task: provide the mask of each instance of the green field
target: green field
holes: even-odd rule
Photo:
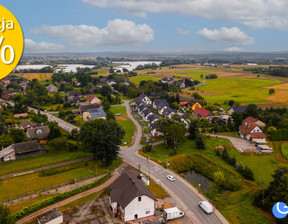
[[[205,92],[203,94],[205,100],[212,103],[219,102],[223,102],[229,100],[234,100],[242,104],[248,104],[252,103],[256,104],[267,103],[274,103],[263,99],[269,96],[269,89],[261,87],[271,86],[277,84],[281,84],[281,82],[271,80],[259,79],[237,78],[219,78],[215,79],[206,80],[205,85],[200,86],[199,89],[200,91],[207,91],[214,94],[205,95]]]
[[[125,106],[112,106],[109,110],[114,113],[114,115],[118,113],[120,113],[123,117],[123,115],[127,115],[126,108]]]
[[[67,161],[76,160],[76,159],[88,157],[92,155],[91,153],[83,152],[84,151],[70,152],[60,152],[56,153],[49,150],[46,154],[35,157],[28,158],[11,161],[7,163],[0,163],[0,176],[23,171],[41,167],[59,163]]]
[[[5,179],[0,187],[0,199],[3,199],[26,193],[26,192],[30,192],[38,190],[62,183],[69,182],[70,180],[77,179],[84,177],[92,176],[96,174],[96,170],[95,169],[96,165],[96,161],[92,160],[87,162],[88,166],[86,166],[50,176],[45,176],[39,177],[39,173],[35,173],[29,174],[22,176],[6,179]],[[98,166],[97,171],[97,175],[101,175],[106,172]]]
[[[119,125],[125,130],[125,135],[123,141],[122,139],[122,144],[123,146],[125,141],[126,142],[128,143],[125,145],[129,146],[132,140],[132,136],[134,135],[135,130],[135,126],[133,122],[132,123],[131,119],[123,117],[117,117],[116,120]]]
[[[288,143],[283,143],[281,149],[282,154],[284,158],[288,160]]]
[[[176,71],[170,70],[169,69],[169,74],[174,76],[177,77],[177,76],[182,77],[189,77],[199,81],[201,81],[201,76],[202,74],[204,79],[207,74],[213,74],[217,72],[214,70],[208,70],[193,68],[195,69],[185,69]]]
[[[161,79],[155,78],[155,77],[151,75],[144,74],[142,75],[143,74],[140,75],[131,77],[132,81],[134,82],[136,86],[140,86],[139,85],[142,80],[148,81],[151,80],[156,82]]]

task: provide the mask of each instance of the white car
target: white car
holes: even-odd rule
[[[213,212],[213,208],[211,204],[207,201],[200,201],[198,204],[201,209],[208,214],[209,214]]]
[[[175,180],[174,176],[170,175],[167,175],[167,179],[171,181],[175,181]]]

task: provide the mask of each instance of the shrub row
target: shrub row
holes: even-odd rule
[[[39,172],[39,177],[50,176],[61,173],[69,171],[75,169],[81,168],[85,166],[88,166],[88,164],[86,161],[85,163],[81,163],[73,164],[69,166],[57,168],[50,169],[48,170],[44,170]]]
[[[279,129],[276,131],[272,131],[270,135],[269,140],[274,141],[286,141],[288,138],[288,129]]]
[[[73,190],[56,195],[35,203],[18,211],[13,215],[14,219],[14,220],[18,220],[30,214],[31,214],[40,209],[47,206],[63,200],[70,197],[87,190],[97,186],[103,183],[110,177],[110,173],[107,174],[101,178],[91,183],[80,187]]]
[[[235,157],[231,157],[226,149],[221,153],[219,149],[216,150],[216,155],[221,156],[224,161],[225,161],[229,164],[235,167],[236,169],[245,179],[253,181],[255,180],[254,175],[251,169],[246,166],[244,168],[241,164],[237,163],[237,161]]]

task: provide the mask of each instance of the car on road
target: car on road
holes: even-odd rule
[[[167,179],[171,181],[175,181],[176,179],[175,180],[174,176],[170,175],[167,175]]]
[[[211,204],[207,201],[200,201],[198,204],[201,209],[208,214],[209,214],[213,212],[213,208]]]

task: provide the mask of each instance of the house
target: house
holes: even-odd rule
[[[53,93],[58,92],[58,88],[53,84],[51,84],[46,87],[46,88],[48,91],[48,93]]]
[[[164,77],[166,78],[162,78],[161,81],[163,83],[168,83],[168,85],[169,85],[175,82],[175,79],[170,77]]]
[[[81,91],[69,91],[68,93],[67,91],[66,98],[67,96],[67,101],[71,104],[79,104],[81,100],[80,101],[80,96],[82,95]]]
[[[9,85],[10,83],[10,79],[4,78],[6,79],[2,79],[1,82],[5,85]]]
[[[47,212],[41,215],[37,218],[38,224],[59,224],[63,223],[63,213],[57,208],[53,208],[55,209],[50,210]]]
[[[126,80],[122,83],[128,86],[130,85],[130,81]]]
[[[172,107],[167,107],[167,108],[163,110],[162,114],[166,117],[169,117],[171,119],[176,113],[177,115],[177,110],[175,109],[170,108]]]
[[[87,103],[90,104],[100,104],[100,99],[95,96],[91,95],[89,95],[87,99]]]
[[[14,114],[14,118],[27,118],[28,117],[28,113],[23,113],[19,114]]]
[[[148,108],[146,108],[142,113],[142,118],[143,116],[144,121],[148,121],[148,117],[154,113]]]
[[[156,199],[150,191],[146,187],[143,182],[131,173],[124,173],[116,180],[112,183],[111,188],[109,200],[111,209],[114,214],[118,214],[122,219],[125,222],[142,218],[154,215],[155,207],[154,202],[155,204]]]
[[[203,118],[201,117],[207,118],[214,115],[213,114],[211,111],[210,111],[200,107],[196,107],[194,111],[193,109],[193,113],[194,113],[196,117],[198,117]]]
[[[229,110],[228,112],[231,116],[234,112],[238,112],[241,113],[245,112],[245,111],[247,108],[247,106],[232,106]]]
[[[100,84],[102,83],[95,85],[99,88],[101,88],[108,85],[104,84]]]
[[[62,80],[58,83],[61,85],[65,86],[69,86],[70,84],[70,82],[67,82],[63,80]]]
[[[152,102],[148,96],[143,93],[142,92],[140,96],[138,96],[137,100],[138,102],[142,102],[146,104],[147,105],[152,105]]]
[[[0,151],[0,159],[5,162],[7,161],[25,158],[29,157],[36,156],[46,153],[46,149],[40,145],[39,144],[37,140],[33,141],[25,142],[14,144],[13,144],[4,149]]]
[[[196,109],[198,107],[202,108],[200,107],[202,107],[202,102],[198,100],[197,100],[193,97],[191,97],[188,102],[189,107],[193,110],[192,111]]]
[[[41,126],[39,126],[28,128],[26,131],[26,136],[31,139],[36,140],[38,140],[40,144],[45,143],[49,142],[48,141],[48,136],[50,132],[49,128],[45,125]]]
[[[187,116],[185,115],[181,115],[180,117],[182,122],[185,124],[185,128],[188,129],[189,127],[189,123],[190,123]]]
[[[164,110],[168,108],[169,107],[170,107],[166,99],[156,99],[153,103],[153,108],[157,109],[159,114],[161,114],[162,115]]]
[[[83,116],[84,112],[87,112],[87,110],[92,109],[94,109],[99,108],[99,104],[84,104],[80,106],[79,110],[81,115]]]
[[[226,120],[220,116],[213,116],[212,118],[211,116],[209,120],[211,124],[216,124],[220,126],[225,126],[227,122],[227,120]]]
[[[256,118],[251,117],[247,117],[249,118],[244,119],[240,127],[239,128],[239,133],[241,137],[256,143],[258,144],[267,143],[266,140],[266,136],[263,132],[262,130],[265,126],[265,124],[261,121]]]
[[[13,100],[13,96],[10,94],[4,94],[3,92],[2,97],[2,99],[6,101],[12,101]]]
[[[96,108],[94,109],[89,109],[85,112],[83,114],[83,119],[86,123],[86,121],[91,121],[95,119],[106,119],[106,115],[107,116],[105,112],[104,112],[102,108]]]
[[[176,85],[180,88],[185,88],[185,79],[184,81],[182,80],[178,80],[180,81],[176,81]]]
[[[114,79],[109,79],[105,82],[110,86],[115,85],[116,84],[116,80]]]
[[[159,116],[158,116],[154,113],[150,114],[147,118],[147,120],[149,123],[150,124],[157,122],[159,120]]]
[[[32,128],[37,126],[37,123],[34,123],[28,120],[25,120],[21,122],[20,126],[25,132],[28,128]]]
[[[152,123],[150,124],[149,122],[149,124],[151,131],[151,135],[154,136],[158,135],[158,133],[156,129],[157,123],[155,122],[156,123]]]

